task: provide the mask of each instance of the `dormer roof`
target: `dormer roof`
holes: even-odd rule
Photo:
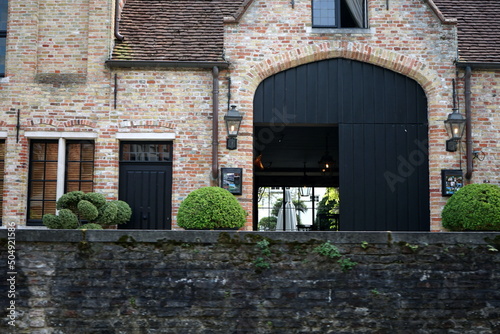
[[[465,63],[500,63],[500,0],[432,0],[443,14],[447,18],[457,18],[458,42],[458,61]]]
[[[112,54],[112,60],[125,61],[145,61],[188,62],[224,62],[223,46],[224,40],[224,20],[231,21],[236,21],[248,5],[249,0],[131,0],[127,0],[121,14],[121,18],[119,22],[119,33],[124,36],[124,41],[117,41]]]

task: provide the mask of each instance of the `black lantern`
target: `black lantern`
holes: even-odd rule
[[[454,108],[452,113],[449,114],[447,120],[444,121],[447,131],[450,137],[450,139],[446,141],[446,151],[453,152],[457,151],[459,141],[461,140],[465,126],[466,121],[462,114],[461,114]]]
[[[236,108],[236,106],[232,104],[231,108],[224,117],[228,137],[227,140],[227,149],[232,150],[237,149],[237,141],[236,137],[237,137],[242,120],[242,116]]]
[[[309,197],[311,194],[311,189],[312,188],[308,187],[309,181],[306,174],[306,162],[304,162],[304,175],[301,180],[302,185],[299,189],[299,192],[300,196],[305,197]]]
[[[330,154],[328,150],[328,137],[326,137],[326,147],[325,154],[323,155],[318,163],[323,173],[330,172],[332,169],[334,164],[334,160],[332,156]]]

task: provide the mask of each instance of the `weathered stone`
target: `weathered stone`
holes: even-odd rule
[[[103,250],[81,259],[70,230],[67,243],[62,232],[60,241],[44,240],[41,234],[24,231],[23,241],[19,241],[16,289],[16,324],[20,333],[75,333],[84,328],[88,332],[111,333],[325,333],[385,333],[389,332],[436,333],[492,333],[500,329],[500,273],[497,253],[485,247],[484,237],[494,238],[498,233],[477,234],[473,233],[449,234],[418,233],[419,238],[404,239],[404,232],[393,237],[397,242],[388,243],[386,237],[364,235],[362,239],[371,238],[370,247],[378,252],[370,252],[359,246],[361,239],[355,234],[344,234],[337,241],[334,234],[323,240],[316,235],[310,240],[304,240],[304,233],[258,234],[273,237],[269,255],[263,255],[248,237],[235,248],[230,244],[217,242],[217,233],[206,238],[215,241],[202,243],[195,242],[190,233],[158,232],[161,242],[145,239],[143,233],[127,232],[138,242],[131,249],[116,243],[112,233],[105,232],[104,241],[93,240],[92,245]],[[341,250],[341,257],[358,263],[345,271],[338,258],[329,259],[313,251],[328,239]],[[6,265],[4,261],[0,266],[1,288],[6,292]],[[167,255],[158,251],[159,244],[174,242]],[[416,245],[418,240],[418,251],[408,253],[400,242]],[[258,268],[255,261],[260,255],[270,268]],[[5,311],[9,298],[0,298],[0,305]],[[4,319],[0,324],[0,332],[10,328]],[[453,244],[448,240],[461,240],[461,244]],[[195,233],[203,238],[203,231]],[[5,248],[0,255],[5,259]]]

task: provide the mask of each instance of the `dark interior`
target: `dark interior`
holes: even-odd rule
[[[262,125],[255,126],[254,153],[254,162],[262,153],[261,160],[263,168],[259,168],[258,163],[254,164],[256,187],[271,186],[281,186],[296,187],[305,186],[338,187],[338,156],[338,126],[274,126]],[[334,164],[329,171],[323,172],[318,161],[327,153],[332,157]]]

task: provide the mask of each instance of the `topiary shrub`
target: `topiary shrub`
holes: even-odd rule
[[[85,193],[81,191],[74,191],[65,194],[57,201],[56,206],[58,210],[64,209],[68,209],[74,212],[77,210],[77,206],[80,201],[82,200]]]
[[[244,226],[246,219],[246,213],[237,200],[228,190],[218,187],[205,187],[193,191],[183,200],[179,208],[177,216],[177,222],[178,226],[187,229],[238,229]]]
[[[264,217],[259,221],[258,226],[260,231],[273,231],[276,229],[277,223],[277,217],[273,216],[267,216],[269,217]]]
[[[462,188],[450,197],[443,209],[442,214],[443,227],[456,231],[477,230],[500,230],[500,186],[489,184],[471,184]]]
[[[103,227],[101,225],[93,223],[87,223],[89,224],[85,224],[79,227],[79,229],[103,229]]]
[[[117,212],[116,217],[113,222],[113,224],[121,224],[125,223],[129,221],[132,215],[132,211],[129,205],[125,202],[120,200],[118,200],[114,201],[114,203],[117,207]]]
[[[74,229],[78,228],[93,229],[101,229],[105,226],[120,224],[125,223],[131,218],[132,212],[129,205],[123,201],[107,201],[104,195],[97,193],[84,193],[80,191],[74,191],[65,194],[57,201],[56,206],[59,211],[58,215],[48,214],[44,215],[42,219],[44,224],[49,228],[54,229]]]

